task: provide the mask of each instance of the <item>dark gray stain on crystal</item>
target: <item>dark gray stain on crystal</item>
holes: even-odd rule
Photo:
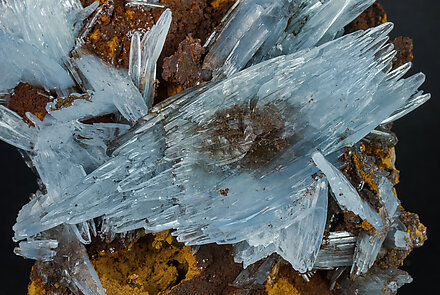
[[[204,145],[203,149],[223,163],[233,163],[237,162],[241,168],[255,170],[261,170],[267,164],[273,160],[292,144],[285,135],[285,123],[284,116],[274,105],[266,105],[262,107],[257,107],[254,101],[234,106],[217,112],[214,116],[210,123],[202,128],[209,134],[209,140]]]

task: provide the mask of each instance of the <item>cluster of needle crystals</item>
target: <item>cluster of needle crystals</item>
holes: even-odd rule
[[[402,209],[394,190],[393,174],[364,153],[362,141],[392,142],[395,136],[384,126],[398,119],[428,100],[430,96],[418,90],[425,78],[421,73],[406,77],[410,64],[391,70],[395,51],[387,36],[394,26],[390,23],[344,35],[344,27],[372,4],[373,0],[237,0],[204,45],[206,52],[202,68],[213,72],[212,78],[154,105],[156,86],[156,65],[172,21],[172,12],[157,1],[130,1],[126,4],[163,8],[163,13],[151,29],[132,33],[128,70],[108,65],[83,49],[84,37],[96,21],[98,2],[84,8],[78,0],[0,0],[0,93],[9,93],[21,81],[57,94],[58,98],[47,104],[45,119],[26,113],[29,124],[13,111],[0,104],[0,138],[21,150],[41,181],[41,188],[19,212],[14,229],[17,255],[51,263],[58,268],[66,286],[75,294],[106,294],[84,247],[98,234],[115,235],[139,229],[151,233],[172,229],[178,241],[191,245],[233,244],[235,261],[246,267],[275,253],[290,263],[297,272],[310,274],[321,269],[331,271],[341,294],[394,294],[400,286],[413,280],[399,269],[380,269],[375,263],[381,249],[408,249],[412,246],[408,231],[399,218]],[[375,203],[361,195],[359,183],[347,176],[342,155],[348,151],[350,156],[363,157],[364,173],[371,173],[377,195]],[[362,229],[331,231],[330,203],[361,221]],[[87,124],[83,120],[114,113],[115,122]],[[57,101],[86,94],[87,99],[74,99],[67,107],[57,107]]]

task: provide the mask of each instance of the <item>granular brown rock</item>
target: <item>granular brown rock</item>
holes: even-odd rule
[[[387,16],[381,4],[377,2],[372,5],[353,21],[345,27],[345,34],[349,34],[355,31],[360,30],[365,30],[372,27],[375,27],[386,22],[387,20]]]
[[[413,47],[413,42],[411,38],[401,36],[396,38],[391,42],[394,44],[394,47],[397,52],[396,56],[393,59],[393,69],[395,69],[413,60],[413,55],[412,51]]]
[[[41,120],[43,120],[47,113],[46,108],[47,103],[52,101],[54,98],[48,92],[41,88],[35,87],[29,84],[25,83],[19,83],[7,97],[7,107],[14,111],[22,117],[24,121],[32,125],[30,121],[26,116],[26,112],[30,112]]]
[[[202,46],[199,39],[194,39],[190,33],[179,45],[177,52],[171,56],[164,59],[162,76],[165,81],[176,83],[182,85],[184,89],[195,85],[203,80],[201,65],[201,60],[202,56],[205,52],[205,50]]]
[[[200,275],[194,277],[190,280],[182,282],[171,290],[170,295],[191,295],[195,294],[218,295],[227,294],[232,290],[229,286],[243,269],[241,265],[234,262],[233,257],[232,246],[228,245],[221,245],[211,244],[202,246],[200,248],[196,254],[197,264],[200,268],[204,269]]]

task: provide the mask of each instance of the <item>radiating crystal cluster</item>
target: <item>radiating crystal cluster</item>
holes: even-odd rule
[[[99,233],[113,235],[143,228],[149,233],[172,229],[178,240],[190,245],[215,244],[234,244],[236,261],[248,266],[276,252],[301,273],[322,269],[335,269],[334,282],[348,266],[352,278],[341,282],[343,294],[353,294],[348,291],[356,287],[360,294],[375,294],[386,289],[394,293],[400,285],[412,281],[408,274],[395,269],[382,270],[373,265],[382,247],[409,249],[409,234],[398,218],[401,208],[388,173],[370,160],[379,198],[376,205],[361,197],[358,190],[343,173],[340,158],[349,146],[354,151],[361,140],[372,136],[385,140],[392,136],[383,126],[403,116],[430,98],[418,89],[425,79],[423,73],[404,78],[410,63],[391,71],[395,51],[387,36],[394,26],[390,23],[343,36],[343,28],[375,1],[345,0],[238,0],[204,46],[207,52],[202,68],[213,72],[212,81],[196,85],[154,106],[156,65],[170,27],[172,16],[170,9],[165,10],[156,24],[145,33],[132,32],[129,71],[110,66],[82,49],[83,39],[97,19],[97,1],[84,9],[78,0],[1,0],[0,5],[0,93],[8,93],[21,81],[58,93],[58,98],[46,106],[48,115],[42,120],[27,112],[30,127],[18,114],[0,105],[0,138],[24,151],[44,185],[19,213],[14,228],[17,254],[42,261],[52,261],[60,270],[72,292],[87,294],[105,294],[84,248]],[[334,199],[342,211],[355,214],[368,229],[356,234],[345,231],[325,233],[330,198]],[[275,262],[267,259],[253,277],[243,274],[236,281],[265,280]],[[117,115],[117,123],[84,124],[83,120],[112,113]],[[155,1],[130,1],[127,5],[162,6]],[[57,107],[57,101],[73,97],[69,107]],[[76,99],[86,93],[87,99]]]

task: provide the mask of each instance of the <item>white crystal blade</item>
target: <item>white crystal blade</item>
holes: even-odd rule
[[[422,91],[415,94],[408,99],[405,105],[394,112],[390,117],[380,123],[383,125],[388,124],[397,120],[401,118],[407,114],[411,112],[423,104],[431,98],[431,94],[425,94],[424,95]]]
[[[105,292],[93,267],[89,259],[86,249],[79,241],[69,226],[63,226],[55,230],[59,231],[56,235],[59,243],[56,257],[54,257],[54,262],[62,271],[63,276],[65,276],[68,281],[72,281],[75,285],[69,286],[71,290],[75,292],[75,287],[85,295],[104,295]]]
[[[136,32],[133,33],[131,41],[130,53],[129,58],[129,75],[133,82],[135,86],[139,88],[140,86],[141,64],[141,52],[140,33],[136,31]]]
[[[381,269],[376,267],[367,274],[354,279],[346,278],[340,282],[340,294],[345,295],[360,295],[383,294],[396,294],[399,288],[405,284],[411,283],[413,280],[409,274],[402,270],[396,269]]]
[[[0,1],[0,8],[3,12],[0,15],[0,29],[22,39],[27,43],[32,45],[40,50],[46,55],[56,60],[59,64],[63,64],[74,45],[76,36],[74,28],[77,23],[82,21],[90,9],[84,11],[79,0],[62,0],[58,1],[44,0],[24,0],[20,1],[8,0]]]
[[[364,220],[368,221],[375,228],[379,231],[383,228],[383,221],[377,212],[365,201],[361,198],[356,190],[343,174],[329,162],[325,158],[321,153],[315,152],[312,157],[315,164],[326,176],[332,189],[334,196],[342,210],[346,210],[351,211]]]
[[[362,1],[354,0],[331,0],[323,3],[323,5],[318,9],[313,14],[303,27],[293,43],[284,43],[283,45],[289,48],[289,53],[303,49],[312,47],[318,44],[322,44],[333,39],[337,34],[340,31],[372,4],[374,3],[374,0],[366,0]]]
[[[63,202],[49,204],[46,213],[33,228],[62,223],[78,224],[93,218],[103,216],[110,231],[119,232],[144,227],[150,232],[173,228],[178,240],[195,245],[215,242],[248,244],[240,257],[249,262],[278,251],[277,246],[270,241],[279,240],[281,231],[309,214],[306,192],[316,182],[311,176],[319,171],[310,160],[314,151],[321,149],[326,155],[339,149],[359,136],[367,135],[415,93],[421,80],[420,75],[400,81],[395,74],[391,79],[389,74],[393,53],[392,47],[385,45],[391,25],[386,24],[367,31],[354,33],[312,49],[266,61],[237,73],[222,81],[207,84],[195,90],[189,90],[156,107],[139,122],[139,128],[134,129],[113,143],[110,159],[85,177],[75,189],[65,189]],[[262,116],[281,129],[281,138],[289,143],[284,149],[261,165],[249,166],[246,161],[262,127],[253,112]],[[333,191],[348,193],[339,202],[371,223],[379,230],[383,225],[382,218],[361,199],[333,166],[326,172]],[[233,110],[238,108],[244,117],[242,132],[232,146],[226,132],[214,123],[223,123],[234,129]],[[292,261],[302,267],[294,252],[289,252]]]
[[[92,28],[96,23],[98,19],[101,15],[103,10],[103,6],[99,6],[99,1],[95,1],[87,7],[80,11],[76,17],[75,30],[77,37],[75,41],[75,46],[74,51],[78,50],[85,43],[84,39],[89,33]],[[95,11],[97,12],[90,18],[87,23],[83,24],[86,19]]]
[[[328,182],[324,179],[317,182],[315,194],[317,194],[317,198],[311,202],[317,202],[311,206],[311,212],[301,220],[290,225],[282,234],[278,243],[277,243],[280,250],[278,253],[291,263],[296,270],[302,273],[312,270],[314,266],[321,245],[325,227],[327,214],[328,196]]]
[[[153,8],[164,8],[165,6],[164,4],[158,3],[158,0],[128,0],[126,4],[126,5],[135,6],[145,6]]]
[[[58,243],[57,240],[29,240],[27,241],[20,242],[19,247],[15,248],[14,251],[15,254],[28,258],[43,261],[51,261],[55,257],[56,253],[54,249],[58,247]]]
[[[171,24],[172,14],[170,9],[166,9],[162,14],[156,24],[146,33],[144,35],[141,41],[141,48],[142,52],[140,84],[139,88],[144,98],[145,103],[147,104],[148,108],[152,107],[154,101],[156,70],[156,64],[161,52],[166,39],[167,34]]]
[[[35,128],[31,127],[26,123],[23,120],[19,115],[0,104],[0,139],[18,148],[28,151],[32,150],[37,139],[37,133]]]
[[[338,267],[347,266],[351,266],[353,263],[353,258],[356,245],[357,238],[354,234],[347,232],[332,232],[326,237],[325,237],[320,250],[319,250],[317,258],[314,267],[318,269],[332,269]]]
[[[105,292],[91,263],[84,245],[78,240],[71,226],[66,226],[62,225],[41,233],[38,239],[32,238],[20,243],[20,247],[14,250],[16,254],[39,260],[41,264],[46,266],[39,269],[40,272],[50,268],[55,274],[61,278],[59,283],[65,287],[69,288],[74,294],[95,295],[104,295]],[[44,278],[45,273],[38,274]]]
[[[257,1],[241,1],[232,12],[223,28],[210,47],[202,67],[214,71],[214,78],[217,79],[229,76],[242,69],[248,64],[256,64],[264,60],[285,54],[291,54],[303,49],[310,48],[334,39],[345,26],[359,15],[364,10],[374,2],[374,0],[357,1],[353,0],[331,0],[324,2],[316,0],[302,1],[270,1],[261,0]]]
[[[384,240],[384,244],[388,249],[409,250],[411,246],[411,239],[410,234],[406,231],[392,229],[388,232],[385,242]]]
[[[67,71],[62,68],[56,59],[45,54],[37,48],[0,30],[0,54],[2,57],[0,61],[0,92],[6,92],[10,89],[14,88],[20,81],[24,81],[33,85],[42,87],[46,89],[58,89],[62,90],[70,87],[74,84]]]
[[[88,55],[82,55],[77,61],[79,67],[84,75],[90,83],[94,90],[91,101],[92,105],[87,102],[83,102],[81,107],[78,105],[79,110],[72,109],[73,115],[69,116],[70,118],[90,115],[90,111],[93,111],[93,115],[101,115],[118,110],[128,121],[135,122],[148,113],[148,109],[139,91],[130,79],[126,71],[117,69],[105,64],[96,57]]]
[[[351,269],[351,274],[358,276],[367,272],[374,263],[385,239],[386,234],[382,232],[377,231],[372,235],[362,232],[361,232],[358,238],[354,255],[352,268]]]

